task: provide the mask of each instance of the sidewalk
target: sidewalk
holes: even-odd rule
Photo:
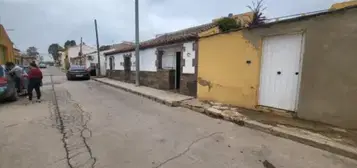
[[[179,106],[182,101],[186,100],[193,99],[193,97],[183,95],[170,92],[156,89],[148,87],[142,86],[138,87],[133,84],[129,83],[121,82],[119,81],[106,78],[93,78],[93,80],[109,85],[113,87],[121,89],[130,92],[140,95],[161,103],[165,104],[169,106]]]
[[[203,114],[233,122],[239,125],[254,129],[288,139],[311,146],[354,159],[357,159],[357,131],[347,130],[319,123],[296,119],[286,116],[277,115],[270,113],[266,113],[234,107],[213,102],[202,102],[188,96],[142,86],[138,87],[133,84],[118,81],[106,78],[94,78],[93,80],[133,93],[146,97],[158,102],[171,106],[181,106]]]

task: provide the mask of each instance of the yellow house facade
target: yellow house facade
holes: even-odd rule
[[[198,60],[199,69],[198,70],[198,98],[201,100],[218,101],[226,104],[230,104],[242,107],[253,108],[257,105],[257,91],[259,82],[260,58],[259,53],[260,49],[259,46],[255,46],[248,41],[244,36],[243,31],[238,31],[215,35],[211,35],[210,30],[201,34],[200,33],[199,46],[199,50],[198,52],[200,56]]]
[[[3,64],[8,61],[12,61],[12,63],[15,59],[14,55],[14,51],[13,44],[6,32],[5,28],[0,24],[0,64]]]

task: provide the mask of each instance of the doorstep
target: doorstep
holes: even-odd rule
[[[135,84],[123,82],[120,81],[107,78],[94,78],[92,79],[101,83],[109,85],[113,87],[121,89],[135,94],[140,95],[169,106],[173,106],[175,107],[179,106],[181,101],[192,99],[194,98],[192,97],[175,93],[167,91],[156,89],[144,86],[136,86]]]

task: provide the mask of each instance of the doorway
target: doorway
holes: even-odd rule
[[[124,75],[125,81],[129,81],[130,79],[130,77],[131,73],[130,75],[131,69],[131,57],[129,56],[124,56],[124,66],[123,64],[124,68]]]
[[[181,52],[176,52],[176,61],[175,76],[175,89],[178,90],[180,89],[181,73],[181,59],[182,55]]]
[[[302,34],[292,34],[290,35],[285,35],[273,36],[265,38],[263,42],[263,51],[261,69],[260,87],[259,96],[259,104],[265,106],[292,111],[296,111],[297,104],[298,100],[300,79],[301,63],[302,58],[303,50],[304,39]]]
[[[114,63],[113,59],[115,59],[113,57],[109,57],[109,68],[111,72],[113,69],[113,61]]]

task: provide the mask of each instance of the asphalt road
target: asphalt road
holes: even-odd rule
[[[115,89],[93,81],[66,81],[64,74],[52,66],[43,72],[48,75],[53,74],[52,82],[50,76],[45,76],[43,90],[44,95],[42,103],[30,103],[24,98],[16,102],[0,104],[0,168],[132,168],[357,168],[357,161],[353,160],[291,141],[236,125],[231,123],[211,118],[183,108],[171,108],[132,94]]]

